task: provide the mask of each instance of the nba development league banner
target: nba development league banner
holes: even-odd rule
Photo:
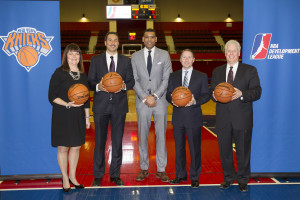
[[[254,125],[252,141],[251,170],[252,173],[300,173],[300,166],[300,99],[300,28],[299,15],[300,1],[294,0],[244,0],[244,9],[243,62],[256,66],[259,74],[262,88],[262,95],[260,100],[254,103]]]
[[[1,107],[0,118],[0,176],[39,174],[55,174],[60,173],[57,162],[56,155],[56,149],[51,146],[51,123],[52,107],[48,100],[48,93],[49,83],[51,76],[54,71],[61,63],[60,46],[60,26],[59,5],[59,1],[6,1],[0,0],[0,88],[1,94],[0,103]]]

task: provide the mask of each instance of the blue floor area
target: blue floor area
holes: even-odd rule
[[[300,184],[287,184],[265,185],[259,184],[261,185],[249,185],[249,191],[244,193],[240,192],[237,185],[233,185],[229,189],[225,190],[218,188],[218,186],[201,186],[196,189],[186,186],[153,187],[131,187],[109,188],[88,188],[81,190],[72,189],[71,193],[65,193],[60,189],[34,190],[24,190],[4,191],[0,191],[0,200],[20,200],[18,199],[27,200],[94,200],[98,199],[105,200],[160,200],[192,200],[196,199],[207,200],[217,200],[222,199],[231,200],[251,200],[300,200]]]

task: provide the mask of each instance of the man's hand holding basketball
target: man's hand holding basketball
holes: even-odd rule
[[[98,85],[98,90],[106,92],[108,92],[104,87],[102,83],[102,79],[104,78],[102,78]]]

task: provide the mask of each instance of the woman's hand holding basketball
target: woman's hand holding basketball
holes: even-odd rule
[[[79,107],[85,104],[75,104],[74,100],[73,102],[69,102],[66,104],[70,107]]]

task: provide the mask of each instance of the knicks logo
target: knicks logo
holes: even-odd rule
[[[0,36],[0,37],[4,43],[2,50],[9,56],[14,55],[16,58],[18,63],[28,71],[28,72],[39,63],[40,57],[42,55],[47,57],[52,50],[50,43],[54,37],[52,36],[46,36],[45,32],[38,31],[34,28],[28,27],[22,27],[8,33],[7,36]]]
[[[254,60],[261,59],[265,59],[267,55],[272,34],[262,33],[260,33],[256,35],[254,40],[251,54],[250,59]]]

